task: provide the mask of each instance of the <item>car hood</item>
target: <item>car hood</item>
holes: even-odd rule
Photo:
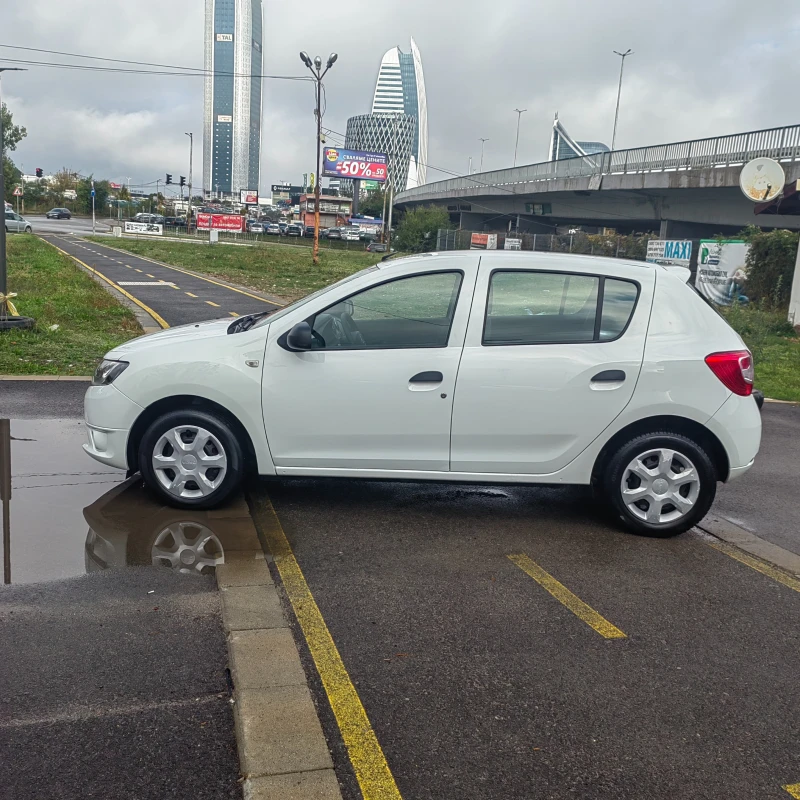
[[[228,328],[233,321],[230,317],[212,320],[169,328],[161,331],[136,338],[126,342],[108,353],[107,357],[111,359],[123,359],[130,354],[140,351],[178,342],[182,340],[199,340],[226,336]]]

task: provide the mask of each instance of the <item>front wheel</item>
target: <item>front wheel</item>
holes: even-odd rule
[[[197,410],[168,412],[154,421],[142,437],[139,449],[139,465],[141,473],[147,485],[171,505],[186,508],[212,508],[221,504],[240,486],[244,471],[244,459],[241,444],[227,420],[213,413]]]
[[[617,519],[635,533],[653,537],[668,537],[682,533],[698,523],[709,511],[716,493],[717,474],[711,459],[701,445],[686,436],[665,432],[658,432],[637,437],[621,447],[610,458],[603,482],[603,492]]]
[[[28,234],[32,233],[32,227],[30,226],[26,226],[25,231],[25,233],[29,233]]]

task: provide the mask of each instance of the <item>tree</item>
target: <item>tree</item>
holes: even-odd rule
[[[385,191],[381,188],[368,193],[366,197],[360,201],[359,214],[363,216],[380,217],[384,210],[384,205]]]
[[[13,116],[5,103],[0,106],[0,115],[2,119],[3,134],[2,149],[2,165],[5,187],[5,199],[11,199],[15,185],[20,182],[21,174],[12,161],[5,153],[16,149],[17,144],[28,134],[24,127],[13,124]]]
[[[92,175],[87,178],[81,178],[78,182],[76,190],[77,194],[77,201],[81,210],[91,213],[92,209],[92,200],[91,196],[92,180]],[[95,181],[95,209],[104,209],[107,203],[110,188],[107,180]]]
[[[451,227],[449,215],[445,208],[429,205],[409,210],[399,224],[394,241],[397,249],[408,252],[423,252],[435,249],[438,230]]]

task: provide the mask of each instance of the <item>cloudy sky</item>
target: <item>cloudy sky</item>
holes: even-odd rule
[[[328,103],[324,126],[344,132],[348,116],[369,112],[378,65],[385,50],[397,44],[406,51],[412,34],[422,52],[429,112],[429,181],[450,177],[442,169],[465,174],[470,156],[480,159],[480,137],[487,137],[484,169],[511,166],[518,108],[529,109],[522,117],[519,164],[545,160],[554,111],[575,138],[610,142],[620,62],[612,50],[634,49],[626,64],[617,145],[628,147],[800,123],[796,101],[800,69],[796,56],[800,39],[800,4],[795,0],[770,0],[760,6],[746,0],[561,0],[556,3],[537,0],[403,0],[399,3],[350,0],[345,4],[308,0],[298,4],[264,0],[264,72],[302,76],[299,50],[324,57],[336,50],[340,58],[326,80]],[[195,132],[194,186],[202,185],[203,78],[99,73],[29,66],[29,71],[3,77],[3,98],[29,134],[12,157],[28,173],[40,165],[47,173],[64,166],[98,177],[144,183],[168,173],[188,174],[188,131]],[[1,0],[0,44],[73,53],[202,68],[204,0],[24,0]],[[295,183],[314,168],[313,90],[309,84],[265,80],[262,143],[262,189],[283,179]],[[102,63],[0,47],[0,65],[16,66],[7,59],[29,59],[68,63]]]

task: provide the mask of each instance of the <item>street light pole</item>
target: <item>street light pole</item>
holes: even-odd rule
[[[11,297],[16,296],[8,293],[5,224],[0,226],[0,330],[23,327],[28,328],[32,327],[34,323],[33,319],[15,316],[11,317],[9,305]],[[3,166],[4,136],[2,120],[2,113],[0,113],[0,200],[4,205],[4,220],[5,218],[5,187]],[[4,71],[27,71],[22,68],[0,67],[0,79]],[[2,108],[2,94],[0,90],[0,111]]]
[[[187,229],[187,234],[191,232],[191,220],[192,198],[192,180],[193,158],[193,133],[190,132],[185,134],[190,137],[190,164],[189,171],[188,194]]]
[[[315,114],[317,123],[316,140],[316,167],[317,171],[314,190],[315,198],[315,217],[313,251],[313,262],[316,266],[319,261],[319,243],[321,183],[321,152],[322,130],[321,126],[322,112],[321,104],[322,88],[322,80],[338,58],[337,53],[331,53],[323,72],[322,67],[322,59],[318,56],[312,61],[306,52],[302,51],[300,55],[301,60],[312,74],[316,84],[315,96],[316,100]]]
[[[516,135],[515,151],[514,156],[514,161],[513,166],[516,167],[518,144],[519,138],[520,126],[521,114],[526,112],[528,109],[515,109],[515,112],[518,113],[518,121]]]
[[[482,144],[481,149],[480,172],[483,172],[484,148],[485,142],[490,140],[488,138],[478,137]]]
[[[621,62],[619,80],[618,91],[615,114],[611,148],[612,152],[614,150],[616,135],[619,109],[624,66],[624,62],[626,57],[632,54],[632,50],[630,48],[623,53],[616,51],[612,51],[621,57]]]

